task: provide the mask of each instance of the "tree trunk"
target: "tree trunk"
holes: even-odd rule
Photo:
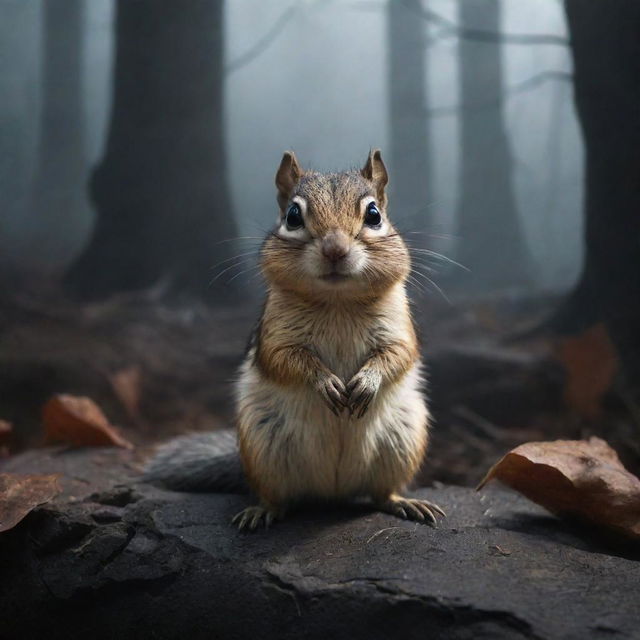
[[[391,0],[388,4],[388,43],[389,56],[388,67],[390,127],[390,167],[392,174],[390,205],[396,217],[424,228],[428,221],[428,206],[430,178],[428,132],[428,124],[426,114],[426,42],[427,23],[419,16],[420,0]]]
[[[613,4],[585,0],[566,0],[565,7],[569,27],[574,67],[574,95],[578,118],[582,129],[586,151],[585,246],[585,262],[578,284],[555,319],[555,328],[564,332],[575,332],[600,321],[606,322],[634,384],[640,384],[640,4],[635,0],[619,0]]]
[[[206,0],[190,0],[184,3],[149,0],[119,0],[117,4],[114,99],[105,156],[92,175],[90,191],[97,210],[97,222],[90,244],[67,274],[66,285],[83,297],[101,297],[115,292],[147,287],[164,278],[178,291],[207,297],[216,242],[236,236],[226,181],[223,111],[223,3]]]
[[[512,180],[512,160],[502,108],[503,78],[501,51],[499,43],[474,42],[461,37],[459,41],[459,81],[461,158],[460,181],[460,201],[458,207],[458,231],[460,238],[458,260],[470,269],[472,275],[463,277],[478,292],[526,284],[530,281],[531,267],[527,245],[519,218]],[[460,26],[494,32],[500,31],[500,0],[466,0],[458,3]]]
[[[47,0],[43,5],[42,86],[42,105],[38,161],[34,183],[30,214],[36,225],[32,245],[39,247],[41,252],[34,261],[44,260],[53,264],[61,262],[69,249],[63,245],[67,237],[57,231],[62,228],[77,228],[86,206],[82,187],[85,167],[81,78],[82,78],[83,0]]]

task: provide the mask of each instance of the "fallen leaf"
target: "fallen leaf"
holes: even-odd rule
[[[6,446],[9,442],[13,429],[12,424],[4,420],[0,420],[0,447]]]
[[[0,458],[5,458],[9,456],[9,449],[8,445],[12,435],[13,430],[13,426],[9,421],[0,420]]]
[[[142,421],[140,409],[141,397],[141,371],[139,366],[134,365],[117,371],[108,377],[114,392],[132,420],[138,423]]]
[[[565,337],[558,342],[556,353],[566,372],[564,395],[565,404],[581,416],[590,420],[597,419],[602,413],[602,404],[604,396],[611,387],[618,368],[618,358],[615,348],[603,323],[598,323],[577,336]]]
[[[519,492],[556,515],[577,517],[585,521],[609,528],[631,537],[640,537],[640,479],[627,471],[620,461],[616,453],[604,440],[594,437],[588,440],[572,441],[534,442],[521,445],[507,454],[491,468],[478,487],[480,491],[490,480],[496,479]]]
[[[125,448],[132,448],[132,444],[121,436],[115,427],[111,425],[101,409],[89,398],[60,394],[52,397],[43,407],[42,415],[45,432],[45,438],[47,442],[64,442],[79,446],[117,446]]]
[[[61,490],[57,484],[58,474],[50,475],[22,475],[3,473],[0,477],[0,532],[6,531],[14,527],[31,511],[36,507],[49,501],[59,494]]]

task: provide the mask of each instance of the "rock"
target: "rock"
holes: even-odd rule
[[[366,505],[300,510],[266,532],[239,534],[228,521],[248,503],[249,497],[221,494],[179,494],[135,483],[136,452],[108,449],[70,451],[42,449],[3,461],[0,472],[64,473],[62,496],[32,512],[20,525],[0,537],[0,638],[17,638],[296,638],[456,638],[585,638],[634,637],[640,627],[638,549],[611,548],[556,519],[516,495],[493,489],[481,495],[460,486],[415,491],[444,507],[449,517],[436,529],[372,512]]]
[[[503,346],[480,347],[461,344],[437,349],[426,358],[428,368],[433,410],[439,414],[446,413],[449,408],[459,405],[468,407],[492,422],[503,425],[526,424],[531,418],[545,411],[558,411],[562,404],[563,373],[559,364],[546,352],[529,352]]]

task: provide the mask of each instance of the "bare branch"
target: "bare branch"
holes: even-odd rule
[[[462,111],[479,111],[496,107],[508,99],[514,96],[531,90],[550,81],[572,81],[573,75],[567,72],[551,71],[546,71],[535,75],[526,80],[506,88],[503,94],[496,100],[488,101],[483,103],[471,104],[464,104],[442,107],[436,107],[426,110],[425,113],[428,117],[439,117],[451,115],[455,115]]]
[[[417,8],[407,4],[405,0],[396,0],[402,2],[406,9],[423,19],[439,27],[438,37],[456,37],[481,43],[494,44],[525,45],[547,45],[566,46],[570,43],[567,38],[553,34],[525,34],[507,33],[464,27],[432,10],[423,6]],[[354,8],[368,11],[373,10],[380,10],[384,8],[385,3],[363,0],[352,4]]]
[[[234,72],[249,64],[260,55],[273,43],[289,22],[293,19],[299,8],[299,4],[293,4],[284,11],[265,35],[261,38],[251,47],[247,51],[225,65],[225,73],[229,74]]]

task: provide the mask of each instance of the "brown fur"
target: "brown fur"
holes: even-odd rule
[[[437,507],[418,501],[409,501],[394,494],[414,476],[426,451],[428,412],[419,391],[419,348],[404,287],[410,268],[410,259],[406,244],[388,221],[386,193],[387,173],[378,150],[373,151],[362,170],[326,174],[303,171],[293,153],[286,152],[276,175],[280,216],[278,227],[265,241],[262,250],[262,270],[268,285],[268,296],[255,340],[246,360],[239,384],[238,403],[240,451],[248,480],[261,499],[261,507],[252,507],[239,515],[240,527],[255,528],[261,519],[267,524],[290,504],[309,495],[334,499],[360,493],[371,496],[381,509],[416,519],[427,519]],[[366,210],[373,201],[383,218],[379,225],[365,224]],[[298,206],[305,224],[286,224],[287,212],[292,203]]]

